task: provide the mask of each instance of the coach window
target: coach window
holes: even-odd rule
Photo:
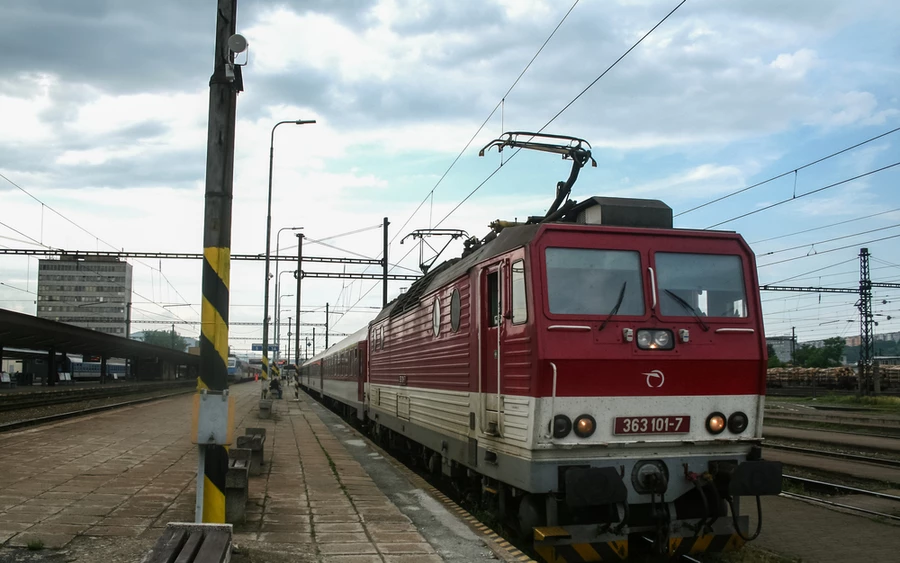
[[[451,330],[456,333],[459,329],[461,309],[460,296],[458,289],[454,288],[451,297],[450,309],[451,319],[450,318],[451,326]]]
[[[441,315],[440,310],[440,300],[436,297],[433,303],[432,315],[433,329],[434,336],[438,336],[440,332]]]
[[[518,260],[512,264],[511,280],[512,284],[511,299],[512,297],[512,320],[513,324],[518,324],[525,323],[527,319],[526,287],[525,280],[524,261]]]

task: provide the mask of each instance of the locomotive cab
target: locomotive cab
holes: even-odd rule
[[[540,502],[529,498],[519,509],[520,525],[535,528],[536,548],[551,560],[574,545],[592,544],[598,552],[623,554],[629,537],[653,537],[658,550],[664,537],[669,554],[737,549],[748,536],[748,517],[739,515],[738,497],[780,493],[781,464],[759,460],[765,383],[765,344],[753,253],[738,234],[672,229],[670,208],[657,201],[591,198],[577,215],[578,222],[542,224],[519,262],[515,253],[489,276],[509,276],[507,301],[487,289],[488,320],[501,320],[485,334],[491,344],[484,351],[491,365],[486,376],[497,379],[497,401],[487,400],[486,416],[495,415],[498,434],[505,435],[503,402],[518,374],[517,343],[531,337],[536,353],[532,385],[536,392],[531,475],[528,490],[551,490]],[[513,324],[516,317],[532,319],[527,328]],[[498,415],[490,408],[500,404]]]

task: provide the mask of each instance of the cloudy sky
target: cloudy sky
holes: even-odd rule
[[[417,270],[418,248],[400,239],[413,229],[438,225],[484,236],[488,221],[541,214],[551,202],[556,181],[567,177],[568,164],[546,153],[522,152],[504,166],[495,151],[480,159],[477,150],[504,130],[540,130],[586,138],[600,166],[583,171],[572,196],[611,195],[664,199],[676,212],[676,227],[739,230],[758,253],[760,282],[852,287],[858,281],[858,247],[870,248],[875,281],[900,281],[900,165],[873,172],[900,162],[900,130],[809,167],[804,165],[900,127],[900,13],[892,0],[734,0],[690,0],[556,119],[549,121],[677,4],[675,0],[580,0],[511,92],[510,87],[575,1],[525,0],[239,0],[238,28],[251,44],[237,111],[233,253],[264,252],[269,135],[275,121],[316,118],[317,125],[279,127],[275,143],[273,239],[278,228],[303,225],[309,239],[329,239],[326,244],[304,246],[306,255],[347,256],[332,246],[375,258],[380,252],[380,232],[374,229],[330,239],[391,220],[390,260],[398,274]],[[0,20],[0,51],[5,54],[0,83],[0,174],[0,244],[9,248],[201,252],[209,74],[213,71],[214,0],[4,0]],[[164,328],[147,320],[199,320],[200,263],[188,261],[134,260],[134,331]],[[856,333],[854,296],[764,293],[767,334],[788,334],[795,325],[801,340]],[[372,317],[382,301],[374,282],[311,280],[304,285],[303,308],[333,307],[335,332],[351,333]],[[27,312],[35,311],[36,258],[0,256],[0,307]],[[233,262],[231,320],[261,321],[263,263]],[[900,330],[900,291],[877,290],[878,332]],[[230,333],[236,350],[260,340],[261,327],[235,326]],[[699,209],[693,208],[788,171],[786,176]],[[284,253],[296,253],[289,231],[280,237]],[[199,327],[179,324],[179,333],[195,337]],[[325,314],[311,311],[303,320],[323,323]],[[410,283],[393,282],[391,297]],[[308,272],[335,269],[309,263]]]

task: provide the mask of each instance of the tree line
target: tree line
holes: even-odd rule
[[[793,366],[816,368],[836,367],[842,365],[841,359],[845,356],[847,365],[854,365],[859,362],[860,352],[860,346],[846,346],[843,338],[835,337],[824,340],[824,347],[815,347],[809,344],[800,345],[795,348],[793,362]],[[891,341],[876,341],[874,347],[876,356],[887,356],[900,355],[900,343]],[[773,345],[768,344],[768,368],[791,366],[791,362],[784,362],[780,361],[774,351]]]

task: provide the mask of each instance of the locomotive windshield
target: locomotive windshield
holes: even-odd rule
[[[748,313],[741,260],[739,256],[678,253],[656,253],[655,258],[659,289],[660,313],[666,316],[688,316],[693,313],[708,317],[746,317]],[[692,308],[692,312],[687,310],[685,303]],[[679,302],[676,296],[684,302]]]
[[[629,251],[562,248],[546,248],[547,285],[550,312],[555,314],[588,315],[608,315],[615,309],[619,296],[623,296],[615,314],[627,316],[643,315],[645,310],[639,252]]]

